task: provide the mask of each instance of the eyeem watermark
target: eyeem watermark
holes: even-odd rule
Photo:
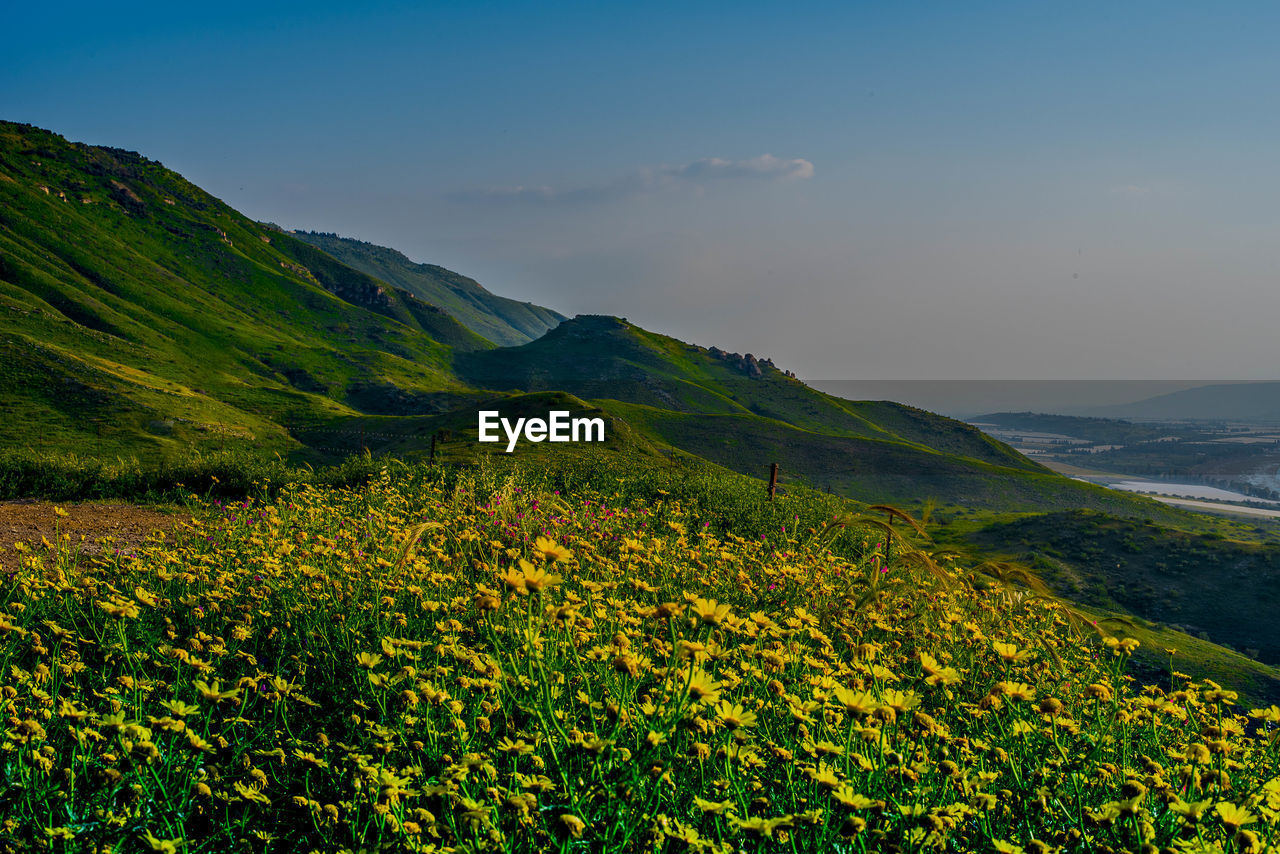
[[[522,433],[525,440],[536,443],[544,441],[557,442],[603,442],[605,438],[605,423],[603,418],[571,418],[568,410],[555,410],[548,412],[548,419],[536,418],[518,418],[514,424],[495,410],[485,410],[478,413],[478,433],[480,442],[500,442],[503,438],[498,434],[499,426],[505,432],[507,441],[506,453],[512,452]]]

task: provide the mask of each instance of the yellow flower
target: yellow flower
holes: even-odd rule
[[[1186,757],[1197,764],[1206,765],[1212,761],[1212,755],[1208,747],[1201,743],[1194,743],[1186,750]]]
[[[848,714],[863,716],[871,714],[879,707],[880,703],[874,696],[865,691],[853,691],[840,685],[833,690],[832,696],[839,705],[843,706]]]
[[[677,603],[671,602],[664,602],[652,610],[648,615],[657,619],[665,620],[681,616],[684,612],[685,608]]]
[[[102,716],[96,721],[96,725],[104,729],[115,731],[122,729],[129,724],[126,722],[124,712],[120,711],[109,715]]]
[[[1176,798],[1169,806],[1171,810],[1180,816],[1188,823],[1194,824],[1199,821],[1204,813],[1212,803],[1211,799],[1194,802],[1185,802]]]
[[[134,593],[136,598],[145,605],[151,607],[155,607],[159,601],[157,597],[140,586],[136,586]]]
[[[1258,819],[1246,809],[1229,802],[1221,802],[1215,806],[1215,810],[1226,826],[1233,831],[1245,825],[1255,823]]]
[[[553,540],[541,536],[536,538],[534,546],[535,552],[541,555],[546,562],[557,562],[570,559],[573,555],[572,551],[560,545]]]
[[[833,791],[832,795],[838,802],[851,809],[859,810],[868,808],[875,805],[874,801],[857,792],[849,784],[842,784]]]
[[[106,601],[100,601],[97,603],[98,607],[112,617],[117,618],[136,618],[140,616],[140,611],[135,603],[125,600],[114,599]]]
[[[202,699],[218,703],[237,699],[239,695],[239,688],[224,691],[220,690],[220,683],[216,680],[210,685],[202,680],[198,680],[193,684]]]
[[[738,704],[731,704],[727,701],[723,701],[716,706],[715,710],[717,717],[728,729],[733,730],[755,726],[758,716],[753,712],[748,711]]]
[[[1010,663],[1017,663],[1023,661],[1032,654],[1028,651],[1020,651],[1016,645],[998,641],[992,641],[993,648],[1003,661]]]
[[[505,737],[497,744],[497,749],[501,752],[513,755],[527,755],[534,752],[534,747],[528,744],[522,739],[517,739],[513,742],[509,737]]]
[[[1031,686],[1025,683],[1017,682],[1002,682],[997,683],[997,688],[1005,695],[1015,700],[1028,701],[1035,699],[1035,689]]]
[[[185,730],[186,726],[184,721],[167,716],[163,717],[157,717],[148,715],[148,720],[151,725],[165,731],[181,732]]]
[[[693,672],[689,684],[690,697],[696,701],[700,702],[715,703],[719,698],[720,684],[699,668]]]
[[[173,701],[162,701],[161,704],[169,711],[171,715],[182,717],[194,714],[199,711],[199,707],[179,700]]]
[[[842,782],[837,771],[831,766],[824,762],[820,762],[816,767],[806,769],[805,773],[808,778],[813,782],[833,790],[841,788]]]
[[[356,656],[356,661],[359,666],[366,669],[372,669],[383,661],[382,656],[376,653],[362,652]]]
[[[522,558],[519,562],[523,575],[524,587],[531,592],[536,592],[559,585],[563,579],[560,575],[548,573],[542,568],[533,566]]]
[[[1122,639],[1109,636],[1103,639],[1104,645],[1113,650],[1117,655],[1122,654],[1130,654],[1141,645],[1138,640],[1131,638]]]
[[[692,604],[692,608],[697,617],[705,623],[712,625],[718,625],[724,622],[729,615],[732,607],[727,604],[722,604],[713,599],[695,598]]]
[[[703,799],[699,797],[694,797],[694,803],[697,808],[704,813],[709,813],[719,815],[736,810],[733,802],[728,800],[719,802],[714,802]]]
[[[321,759],[311,752],[305,752],[295,747],[293,753],[294,757],[306,763],[319,768],[325,768],[329,767],[329,763],[325,760]]]
[[[515,567],[508,567],[500,577],[507,587],[519,594],[524,594],[528,592],[525,582],[525,575],[521,572],[517,571]]]
[[[948,686],[962,682],[960,673],[954,668],[941,665],[933,656],[922,652],[919,656],[922,669],[926,677],[925,682],[931,686]]]
[[[1109,687],[1100,683],[1093,683],[1086,687],[1085,692],[1086,697],[1094,698],[1106,701],[1110,700],[1112,696],[1112,692]]]
[[[903,713],[917,707],[920,703],[919,697],[912,691],[901,691],[894,689],[890,689],[883,692],[881,699],[882,704],[898,713]]]
[[[1280,708],[1275,705],[1271,705],[1268,709],[1254,709],[1248,714],[1253,718],[1270,723],[1280,723]]]
[[[83,721],[89,716],[88,712],[79,708],[72,702],[64,698],[60,700],[58,711],[59,716],[70,720],[76,723]]]
[[[181,839],[162,840],[154,836],[148,829],[144,831],[147,844],[152,850],[164,854],[178,854],[183,844]]]
[[[1233,702],[1238,699],[1238,693],[1235,691],[1222,689],[1215,685],[1213,689],[1205,691],[1203,696],[1206,702],[1210,703]]]
[[[245,800],[266,806],[270,806],[270,799],[262,793],[262,783],[257,783],[252,786],[247,786],[240,782],[234,782],[234,790]]]
[[[214,745],[206,741],[192,729],[186,729],[186,736],[191,747],[194,749],[206,752],[213,752],[215,749]]]
[[[740,820],[736,818],[731,819],[731,823],[739,830],[765,838],[771,838],[775,830],[793,827],[795,820],[791,814],[770,819],[759,817],[750,818],[745,820]]]
[[[560,823],[565,827],[569,834],[575,838],[581,838],[586,827],[586,823],[580,818],[571,814],[562,814],[559,818]]]

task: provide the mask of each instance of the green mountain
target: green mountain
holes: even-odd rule
[[[1167,513],[1146,501],[1137,506],[1128,496],[1058,476],[966,423],[893,402],[849,401],[814,390],[765,360],[716,348],[704,348],[644,330],[616,317],[579,316],[527,345],[461,354],[455,363],[460,377],[475,386],[531,392],[559,389],[604,407],[656,444],[690,453],[744,474],[764,477],[773,461],[780,463],[786,480],[866,501],[916,502],[927,498],[962,505],[1008,509],[1058,509],[1082,506],[1122,513]]]
[[[436,265],[415,263],[396,250],[330,233],[294,231],[295,237],[322,250],[351,267],[409,292],[426,302],[440,307],[471,330],[500,346],[515,346],[536,339],[567,318],[547,308],[494,295],[473,279]]]
[[[280,425],[294,420],[338,417],[376,408],[382,388],[405,389],[435,403],[468,391],[451,371],[454,354],[493,346],[439,308],[343,264],[306,243],[260,226],[157,163],[132,152],[70,143],[56,134],[23,125],[0,122],[0,409],[5,446],[41,450],[76,450],[150,457],[187,453],[189,448],[244,441],[266,449],[293,450],[299,446]]]
[[[501,400],[513,408],[546,391],[572,396],[573,406],[601,411],[625,443],[654,453],[683,451],[758,477],[777,461],[785,484],[805,483],[859,499],[906,501],[934,497],[946,503],[1028,510],[1082,507],[1146,513],[1147,502],[1058,477],[964,423],[894,403],[847,401],[812,389],[762,359],[680,342],[611,317],[578,317],[519,347],[496,348],[440,305],[334,258],[326,249],[378,263],[388,278],[457,279],[451,293],[475,296],[491,321],[550,323],[559,316],[539,309],[519,318],[498,298],[439,268],[411,265],[396,253],[356,242],[310,235],[322,248],[245,217],[164,167],[132,152],[78,144],[27,125],[0,124],[0,406],[6,417],[0,428],[9,447],[173,458],[205,446],[247,445],[316,461],[361,448],[425,454],[438,428],[472,438],[479,402]],[[496,448],[455,442],[452,449],[491,454]]]

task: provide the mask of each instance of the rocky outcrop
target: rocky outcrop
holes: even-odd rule
[[[771,359],[758,359],[752,354],[748,353],[744,355],[736,353],[729,353],[716,347],[712,347],[707,351],[712,357],[727,363],[728,365],[753,378],[762,378],[766,369],[777,369]]]

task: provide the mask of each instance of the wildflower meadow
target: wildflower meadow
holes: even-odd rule
[[[179,530],[132,552],[87,558],[68,540],[24,544],[0,597],[0,851],[171,852],[870,851],[1269,851],[1280,842],[1279,708],[1250,709],[1229,689],[1170,672],[1164,685],[1140,685],[1125,673],[1135,642],[1111,635],[1037,589],[933,551],[913,520],[888,507],[855,516],[799,492],[769,505],[753,497],[729,515],[675,484],[628,485],[625,471],[558,481],[535,469],[438,470],[391,465],[362,486],[282,485],[245,500],[191,499]]]

